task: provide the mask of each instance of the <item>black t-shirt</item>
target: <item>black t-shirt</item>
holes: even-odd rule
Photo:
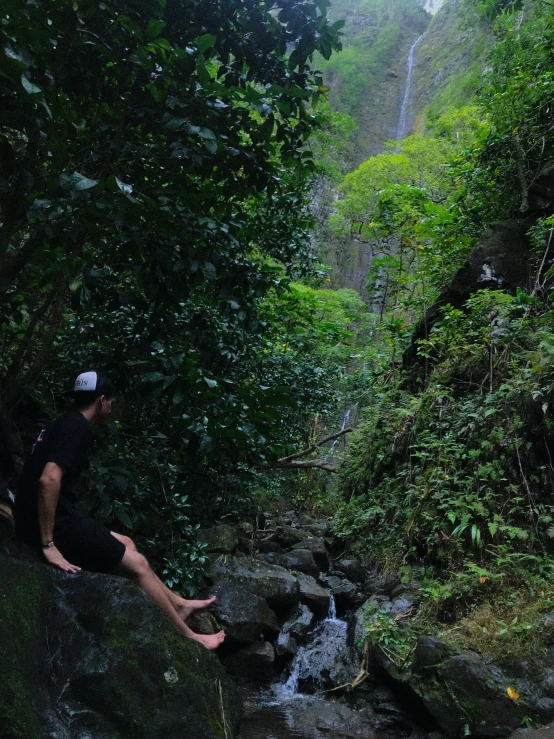
[[[22,534],[28,534],[23,538],[28,538],[32,530],[33,538],[38,529],[38,503],[39,481],[45,466],[49,462],[55,463],[64,469],[55,519],[55,527],[61,524],[73,513],[78,494],[81,477],[92,439],[91,423],[79,412],[65,414],[55,419],[42,430],[33,445],[31,454],[26,461],[16,498],[15,511],[16,525]]]

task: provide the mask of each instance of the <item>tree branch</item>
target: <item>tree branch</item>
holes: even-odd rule
[[[288,456],[280,458],[278,461],[279,464],[298,459],[311,453],[324,444],[328,442],[336,439],[347,433],[353,432],[353,428],[348,428],[334,434],[330,435],[319,441],[311,444],[303,450]]]
[[[316,468],[330,472],[337,473],[339,470],[338,466],[330,464],[322,460],[297,460],[283,461],[279,460],[277,463],[277,468],[295,468],[299,469]]]

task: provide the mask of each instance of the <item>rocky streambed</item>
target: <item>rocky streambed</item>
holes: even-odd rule
[[[528,738],[554,736],[552,729],[533,730],[524,725],[543,726],[554,720],[554,646],[541,664],[517,660],[500,665],[475,652],[457,650],[434,636],[420,637],[408,662],[400,668],[381,651],[364,648],[364,615],[368,607],[407,619],[418,609],[420,583],[402,583],[397,575],[381,578],[376,569],[367,569],[356,559],[340,556],[328,522],[290,513],[278,516],[263,516],[256,527],[223,525],[200,533],[213,557],[205,593],[219,598],[213,612],[198,619],[195,628],[208,631],[223,627],[228,635],[220,656],[225,667],[241,687],[246,710],[240,735],[245,739],[287,739],[294,737],[340,739],[359,737],[382,739],[456,739],[463,736]]]

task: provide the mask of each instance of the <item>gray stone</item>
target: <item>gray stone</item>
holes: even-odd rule
[[[252,682],[261,683],[266,683],[271,682],[273,675],[273,665],[275,658],[275,651],[273,645],[268,642],[258,642],[242,649],[232,654],[225,659],[225,667],[234,675],[242,677]]]
[[[295,549],[292,551],[280,555],[280,565],[296,572],[301,572],[316,578],[320,572],[313,555],[311,551],[303,549]]]
[[[27,562],[0,555],[0,658],[2,687],[0,697],[0,734],[6,738],[42,736],[63,739],[113,739],[125,737],[140,739],[177,739],[184,736],[222,739],[222,710],[225,715],[229,737],[237,738],[242,708],[236,690],[215,656],[198,643],[181,635],[137,586],[122,578],[84,572],[69,575],[46,565]]]
[[[325,572],[329,570],[331,562],[330,556],[323,539],[318,537],[310,537],[308,538],[304,538],[293,545],[292,549],[301,549],[311,551],[319,570]]]
[[[222,524],[209,529],[198,529],[197,536],[199,542],[206,544],[206,551],[209,552],[230,554],[234,552],[238,545],[239,541],[236,529],[228,524]]]
[[[320,578],[320,582],[330,589],[335,599],[338,608],[341,609],[351,607],[359,603],[358,591],[355,585],[346,579],[333,576],[325,576]]]
[[[278,655],[285,656],[294,657],[298,650],[298,642],[291,633],[285,632],[280,632],[275,648]]]
[[[300,589],[300,602],[306,604],[319,618],[324,617],[328,615],[331,600],[329,592],[319,585],[313,577],[300,573],[297,576]]]
[[[218,598],[211,609],[219,624],[226,632],[228,639],[240,642],[252,643],[258,641],[261,637],[277,634],[279,629],[276,615],[264,599],[257,596],[244,587],[230,582],[215,583],[205,594],[207,598],[214,595]]]
[[[242,559],[228,558],[225,562],[219,561],[213,563],[207,576],[215,583],[224,582],[234,586],[238,586],[266,600],[271,607],[282,610],[295,605],[299,602],[299,584],[297,578],[290,574],[286,569],[269,564],[260,559],[247,557]]]
[[[539,729],[532,729],[528,728],[524,729],[519,729],[510,735],[509,739],[554,739],[554,725],[552,724]]]
[[[366,575],[366,571],[360,561],[355,559],[340,559],[335,562],[334,567],[345,575],[347,579],[355,583],[362,583],[364,580]]]
[[[298,641],[304,641],[315,621],[315,616],[306,605],[300,604],[291,612],[287,621],[283,624],[281,633],[291,633]]]
[[[304,539],[305,533],[297,529],[292,528],[289,524],[282,524],[277,526],[275,533],[273,536],[273,540],[280,544],[284,549],[288,549]]]
[[[258,543],[257,547],[258,551],[262,554],[267,553],[283,553],[284,550],[282,546],[275,541],[271,540],[263,540]]]

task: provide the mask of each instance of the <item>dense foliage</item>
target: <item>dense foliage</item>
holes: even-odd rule
[[[307,234],[311,220],[306,203],[315,164],[306,142],[323,119],[316,104],[325,91],[310,62],[315,51],[327,58],[339,47],[339,23],[328,23],[326,0],[284,1],[273,9],[256,1],[213,3],[191,0],[131,0],[123,10],[111,0],[38,3],[7,0],[0,28],[0,368],[3,475],[13,475],[23,455],[13,423],[32,432],[37,421],[53,413],[72,376],[91,365],[106,369],[125,393],[89,480],[89,507],[158,547],[158,556],[179,580],[191,533],[189,504],[194,504],[194,522],[228,508],[246,494],[240,471],[248,466],[267,466],[303,432],[305,415],[330,404],[329,373],[318,357],[307,354],[294,367],[282,349],[290,328],[272,324],[264,298],[286,296],[291,277],[314,272]]]
[[[507,632],[513,639],[517,629],[493,618],[509,619],[525,608],[530,613],[525,640],[541,610],[534,601],[539,590],[551,604],[553,576],[554,507],[552,503],[554,438],[551,414],[553,374],[554,316],[552,310],[552,201],[549,181],[553,145],[551,102],[553,20],[550,8],[532,5],[499,13],[495,27],[499,39],[492,49],[478,107],[448,111],[444,119],[435,119],[422,136],[413,136],[363,165],[344,179],[334,227],[375,245],[371,288],[375,313],[373,338],[365,352],[364,377],[370,389],[365,398],[364,420],[351,443],[342,478],[343,504],[336,517],[336,531],[365,555],[395,567],[418,567],[429,608],[422,610],[446,621],[473,612],[476,620],[466,627],[474,645],[477,634],[497,635],[505,649]],[[527,230],[525,258],[529,272],[520,275],[520,286],[478,289],[459,304],[443,304],[425,312],[464,263],[484,227],[494,219],[513,217],[513,233]]]

